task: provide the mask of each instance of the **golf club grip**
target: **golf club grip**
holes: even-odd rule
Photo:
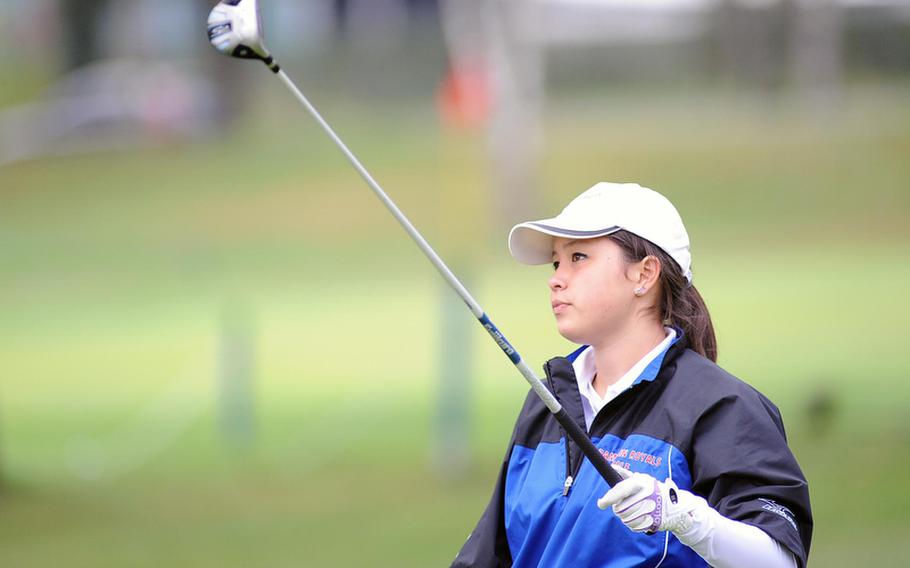
[[[601,476],[611,487],[622,481],[621,476],[613,468],[602,455],[598,449],[572,418],[566,413],[563,407],[558,412],[554,413],[555,418],[565,430],[567,434],[581,449],[584,454]]]

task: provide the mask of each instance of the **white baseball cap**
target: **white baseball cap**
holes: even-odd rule
[[[560,214],[552,218],[521,223],[514,226],[509,235],[509,249],[514,259],[526,264],[546,264],[552,262],[554,237],[585,239],[605,236],[623,229],[655,244],[676,261],[688,282],[692,282],[690,243],[689,238],[678,211],[667,198],[657,192],[634,183],[599,182],[571,201]]]

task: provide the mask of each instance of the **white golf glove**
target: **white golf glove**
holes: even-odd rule
[[[719,568],[797,568],[797,562],[794,555],[758,527],[725,518],[716,511],[701,497],[677,487],[670,478],[662,482],[646,474],[636,473],[614,466],[623,479],[598,500],[598,506],[602,509],[612,506],[614,512],[630,530],[640,532],[671,531],[682,544],[690,547],[710,565]]]
[[[709,506],[705,500],[687,491],[678,489],[671,479],[661,482],[649,475],[641,473],[634,473],[619,467],[613,466],[624,480],[612,488],[597,501],[598,507],[602,509],[612,506],[613,511],[630,530],[638,532],[670,531],[678,535],[695,536],[689,534],[697,523],[695,513]]]

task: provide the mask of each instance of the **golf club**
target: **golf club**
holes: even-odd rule
[[[459,295],[474,315],[501,349],[510,359],[538,396],[608,484],[612,486],[621,481],[621,477],[606,460],[584,432],[565,411],[553,395],[522,359],[517,351],[491,321],[484,311],[473,297],[379,185],[272,57],[264,45],[258,8],[256,0],[223,0],[211,10],[207,23],[208,37],[213,46],[220,52],[233,57],[262,60],[283,82],[329,136],[379,199],[392,214],[446,281]]]

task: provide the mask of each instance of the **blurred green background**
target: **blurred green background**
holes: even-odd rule
[[[0,165],[0,566],[440,566],[450,562],[486,504],[526,385],[465,309],[440,321],[444,297],[454,296],[315,124],[263,67],[233,60],[225,68],[247,101],[230,125],[190,136],[160,135],[92,152],[59,149]],[[898,69],[847,68],[834,103],[821,107],[784,89],[745,88],[723,77],[602,76],[549,80],[540,123],[544,136],[533,215],[548,216],[597,180],[637,181],[669,195],[685,218],[693,244],[695,282],[708,303],[717,329],[721,366],[754,385],[781,407],[793,450],[809,479],[816,524],[811,566],[902,566],[902,536],[910,527],[910,497],[899,489],[910,463],[909,366],[903,353],[910,281],[910,77]],[[438,118],[436,87],[445,70],[445,53],[431,26],[388,51],[383,69],[341,41],[284,63],[289,72],[429,241],[464,275],[472,292],[533,368],[573,347],[556,334],[548,308],[547,269],[514,265],[505,247],[506,222],[491,215],[491,167],[482,128],[454,128]],[[463,357],[467,400],[464,450],[439,450],[440,364]],[[44,100],[56,74],[52,56],[28,66],[8,61],[0,72],[0,110]],[[449,338],[448,326],[470,325],[467,343]],[[199,50],[197,68],[215,64],[214,54]]]

